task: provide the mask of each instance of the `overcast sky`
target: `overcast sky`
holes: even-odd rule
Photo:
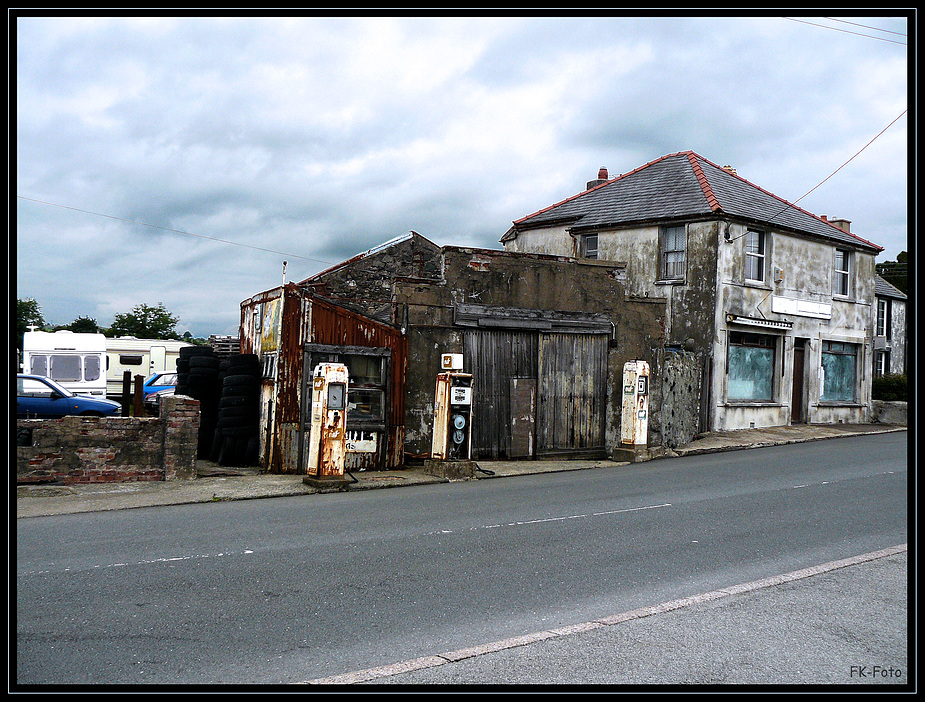
[[[644,18],[66,18],[18,16],[11,23],[15,41],[16,295],[37,300],[51,325],[91,316],[103,327],[138,304],[162,304],[179,318],[178,333],[237,334],[240,301],[281,284],[285,260],[288,280],[296,281],[412,230],[439,244],[496,248],[512,221],[580,192],[604,165],[614,177],[670,153],[692,150],[718,165],[731,165],[747,180],[793,203],[845,165],[798,204],[814,214],[847,218],[856,234],[885,248],[878,261],[894,260],[907,246],[907,99],[910,92],[906,34],[912,18],[888,17]]]

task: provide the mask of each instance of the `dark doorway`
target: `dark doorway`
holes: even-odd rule
[[[804,408],[805,343],[806,340],[802,338],[794,338],[793,366],[793,381],[791,399],[791,424],[797,424],[805,423]]]

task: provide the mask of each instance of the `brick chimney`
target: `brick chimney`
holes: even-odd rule
[[[601,167],[597,176],[597,179],[589,181],[588,180],[586,189],[590,190],[591,189],[600,185],[607,182],[608,178],[608,171],[606,167]]]
[[[841,229],[846,232],[850,232],[850,221],[843,218],[834,217],[831,219],[824,215],[822,215],[821,218],[831,224]]]

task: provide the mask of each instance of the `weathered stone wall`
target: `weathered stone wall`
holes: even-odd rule
[[[17,483],[78,483],[156,481],[194,478],[199,424],[199,401],[189,397],[175,396],[162,399],[160,417],[88,417],[72,416],[49,420],[17,420]]]
[[[652,417],[658,421],[664,443],[668,447],[675,448],[689,443],[699,431],[703,362],[702,355],[681,350],[669,350],[665,355],[663,366],[661,411]]]

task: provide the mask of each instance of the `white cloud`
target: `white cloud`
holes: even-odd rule
[[[283,259],[295,280],[412,229],[440,242],[495,247],[511,221],[576,193],[604,166],[619,174],[667,153],[690,149],[717,163],[733,163],[751,182],[793,200],[824,179],[905,108],[908,82],[905,47],[775,18],[151,18],[21,18],[17,20],[17,194],[66,207],[20,199],[17,206],[17,296],[35,297],[55,324],[90,315],[104,324],[137,304],[162,302],[196,334],[235,333],[241,300],[279,283]],[[906,122],[903,118],[850,166],[801,204],[816,213],[841,214],[887,249],[884,261],[905,249]],[[865,23],[902,31],[903,22],[867,17]]]

